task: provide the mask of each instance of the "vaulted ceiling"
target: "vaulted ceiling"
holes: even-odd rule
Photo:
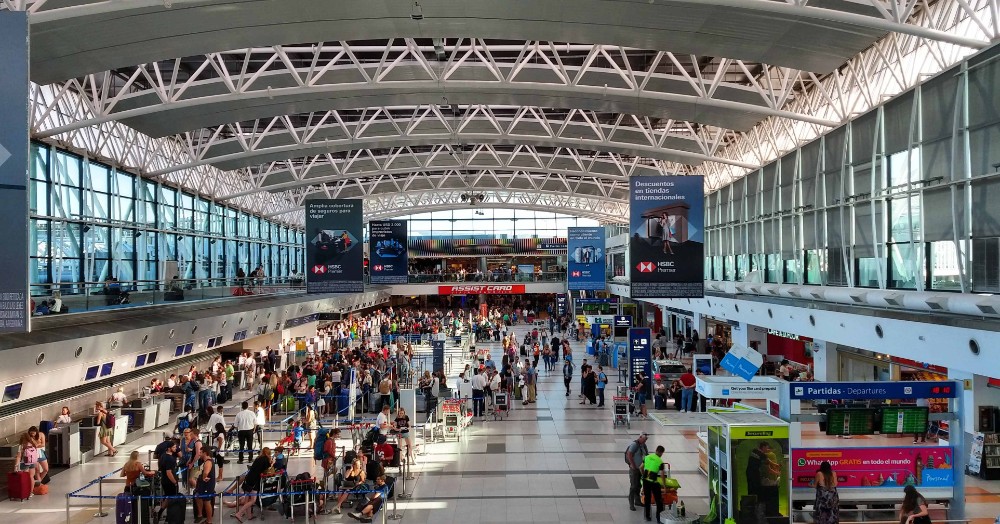
[[[737,172],[758,168],[764,157],[730,155],[763,122],[783,122],[820,132],[842,123],[849,116],[819,111],[804,98],[822,82],[889,34],[975,50],[988,40],[948,30],[946,23],[929,23],[932,3],[864,1],[680,0],[336,0],[129,0],[2,0],[4,8],[30,11],[33,137],[75,145],[155,177],[294,224],[306,199],[320,197],[364,198],[369,219],[460,206],[463,192],[487,192],[486,205],[554,210],[616,222],[625,220],[629,176]],[[708,176],[709,191],[728,181],[721,176]]]

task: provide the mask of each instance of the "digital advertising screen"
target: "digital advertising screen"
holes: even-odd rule
[[[372,284],[398,284],[407,283],[408,271],[407,229],[407,221],[402,220],[369,221],[370,276]]]
[[[567,273],[568,290],[573,291],[586,290],[603,291],[606,286],[605,237],[605,231],[603,227],[570,227],[568,229],[567,252],[568,256]]]

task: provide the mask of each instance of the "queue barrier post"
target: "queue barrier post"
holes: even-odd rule
[[[94,518],[104,518],[108,516],[108,513],[104,511],[103,504],[104,497],[103,496],[103,484],[104,476],[98,477],[98,511],[94,514]],[[68,497],[67,499],[67,507],[68,505]]]
[[[66,498],[66,512],[65,514],[66,524],[70,524],[71,519],[70,514],[70,495],[68,492],[65,498]]]

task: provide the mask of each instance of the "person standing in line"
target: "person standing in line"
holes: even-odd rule
[[[597,397],[599,402],[597,407],[603,407],[605,404],[605,388],[608,382],[608,378],[603,369],[603,366],[599,365],[596,379],[597,379],[596,387],[597,393]]]
[[[563,370],[563,374],[564,382],[566,389],[566,397],[570,396],[571,389],[570,386],[574,370],[574,366],[571,360],[567,358],[564,361]]]
[[[641,484],[642,474],[644,467],[644,461],[648,451],[646,444],[648,437],[647,433],[642,432],[639,437],[628,446],[625,453],[625,459],[629,469],[630,486],[628,497],[630,510],[635,511],[637,502],[641,502],[639,493]]]
[[[256,414],[250,410],[248,402],[244,401],[241,405],[242,409],[235,417],[235,423],[237,430],[239,449],[238,464],[242,464],[244,460],[244,452],[247,452],[252,458],[253,440],[254,430],[256,426]]]
[[[167,497],[172,497],[177,496],[179,492],[176,472],[178,465],[176,456],[177,444],[175,440],[172,439],[167,441],[165,449],[159,454],[157,471],[159,476],[162,493],[164,497],[161,501],[155,516],[155,520],[159,522],[163,513],[173,499]]]
[[[485,413],[485,396],[488,385],[485,373],[480,372],[478,367],[472,370],[474,374],[471,381],[472,383],[472,397],[474,412],[474,416],[483,416]]]
[[[899,522],[902,524],[931,524],[926,499],[911,485],[904,487],[904,498],[901,505]]]
[[[255,413],[255,432],[258,444],[258,449],[263,449],[263,433],[264,429],[267,424],[267,417],[264,409],[259,401],[254,403]]]
[[[816,493],[814,505],[814,520],[815,524],[839,524],[839,496],[837,490],[837,477],[828,461],[823,461],[815,477],[815,481]]]
[[[579,398],[585,400],[586,396],[586,390],[585,392],[586,385],[585,380],[586,374],[589,368],[588,364],[587,359],[583,359],[581,365],[581,382]]]

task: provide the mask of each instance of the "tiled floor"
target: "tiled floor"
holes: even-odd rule
[[[389,507],[386,515],[397,514],[407,523],[504,523],[508,522],[567,523],[599,522],[644,523],[642,513],[629,511],[625,496],[629,485],[622,458],[624,448],[640,430],[650,432],[650,447],[661,444],[668,449],[666,457],[682,487],[679,493],[690,512],[703,513],[707,510],[707,478],[698,471],[697,440],[694,428],[678,427],[664,428],[654,421],[632,421],[631,429],[612,427],[610,406],[603,408],[578,405],[578,379],[573,380],[573,395],[566,397],[559,371],[541,375],[537,403],[526,407],[516,402],[508,419],[477,421],[462,434],[460,441],[428,444],[412,471],[415,477],[399,489],[413,497]],[[49,495],[36,497],[24,503],[0,502],[0,518],[4,523],[20,520],[34,524],[73,523],[115,523],[111,500],[104,504],[110,516],[95,519],[96,499],[73,499],[68,512],[66,493],[122,465],[132,448],[148,449],[159,437],[152,436],[124,447],[116,458],[102,458],[54,476]],[[967,513],[975,524],[989,524],[1000,511],[1000,483],[967,478]],[[803,437],[812,445],[878,445],[869,438],[843,442],[808,430]],[[309,458],[292,458],[289,468],[293,473],[316,468]],[[346,515],[319,516],[320,523],[355,522]],[[106,484],[105,495],[121,491],[120,481]],[[232,518],[216,515],[216,522],[236,523]],[[276,514],[268,513],[267,521],[278,521]],[[616,384],[617,374],[611,373],[611,388]],[[83,493],[97,495],[96,486]],[[521,336],[526,327],[514,331]],[[884,445],[898,445],[902,442],[888,442]],[[573,352],[582,355],[582,346]]]

